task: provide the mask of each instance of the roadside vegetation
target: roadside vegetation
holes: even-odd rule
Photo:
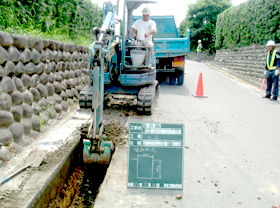
[[[190,4],[185,18],[181,23],[179,28],[181,35],[185,35],[186,28],[189,28],[191,32],[191,50],[195,50],[197,46],[197,41],[201,38],[204,49],[210,53],[214,53],[216,50],[224,48],[232,48],[236,47],[249,46],[253,44],[265,44],[270,39],[280,42],[280,0],[249,0],[237,6],[233,6],[230,0],[197,0],[195,4]]]
[[[1,15],[0,20],[0,30],[9,33],[15,33],[29,36],[38,37],[60,41],[88,46],[93,42],[92,28],[96,26],[101,26],[102,22],[102,9],[96,4],[94,4],[89,0],[15,0],[0,0],[0,11]]]
[[[179,29],[181,35],[185,36],[186,29],[189,28],[191,32],[191,50],[195,50],[197,46],[197,41],[202,40],[204,50],[210,53],[215,53],[217,49],[239,47],[255,44],[263,44],[270,39],[280,42],[280,0],[249,0],[237,6],[233,6],[230,0],[197,0],[197,2],[188,6],[186,16],[181,23]],[[94,4],[89,0],[0,0],[0,30],[9,33],[15,33],[30,36],[89,46],[94,40],[92,33],[92,28],[96,26],[100,27],[102,23],[102,9],[96,4]]]
[[[217,18],[218,15],[227,9],[232,6],[231,0],[197,0],[197,2],[193,4],[190,4],[185,18],[181,23],[179,29],[181,34],[183,35],[188,27],[191,32],[190,38],[191,40],[191,50],[195,50],[197,46],[197,41],[202,39],[203,48],[211,53],[215,53],[215,34]]]
[[[279,43],[280,41],[280,0],[248,0],[248,1],[238,6],[229,8],[222,13],[218,15],[216,26],[215,45],[216,49],[225,48],[232,48],[238,46],[249,46],[253,44],[265,44],[268,40],[272,39]]]

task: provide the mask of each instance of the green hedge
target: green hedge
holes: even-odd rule
[[[216,26],[216,36],[215,45],[216,49],[225,48],[230,48],[238,46],[248,46],[254,44],[265,44],[270,38],[280,43],[280,0],[248,0],[248,1],[237,6],[233,6],[226,10],[222,13],[218,15]]]
[[[30,34],[34,36],[40,36],[46,38],[50,36],[54,39],[58,39],[62,41],[68,40],[67,42],[81,43],[88,42],[92,42],[93,38],[91,30],[94,26],[101,26],[102,22],[102,9],[95,4],[94,4],[89,0],[0,0],[0,30],[22,34]]]

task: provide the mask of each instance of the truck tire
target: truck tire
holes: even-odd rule
[[[183,85],[184,79],[184,73],[185,72],[181,71],[179,76],[178,79],[178,85]]]
[[[169,79],[169,84],[171,85],[175,85],[176,83],[176,77],[174,76],[170,76]]]
[[[156,78],[160,84],[164,82],[166,80],[166,76],[161,75],[157,75],[157,78]]]

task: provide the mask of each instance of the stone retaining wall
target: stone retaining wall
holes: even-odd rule
[[[0,31],[0,144],[0,163],[8,161],[17,153],[23,151],[25,146],[32,143],[32,135],[40,133],[43,126],[48,124],[49,120],[57,119],[61,119],[62,113],[68,111],[69,103],[77,101],[79,92],[84,85],[89,83],[90,79],[88,75],[89,69],[89,49],[83,46],[38,38],[28,37],[16,34],[8,34]]]
[[[250,78],[256,81],[261,82],[264,76],[264,70],[266,62],[267,51],[268,51],[266,46],[264,45],[253,45],[253,46],[230,49],[217,50],[214,62],[222,67],[224,67],[234,72]],[[276,48],[279,52],[280,50],[280,44],[276,44]]]
[[[201,53],[201,61],[214,61],[215,55],[216,54],[208,54],[208,53],[204,51],[204,52]],[[197,61],[197,53],[195,51],[191,51],[190,54],[187,55],[187,59],[195,61]]]

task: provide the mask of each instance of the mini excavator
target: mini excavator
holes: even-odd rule
[[[113,99],[119,95],[134,97],[136,107],[139,114],[146,114],[151,115],[155,108],[159,94],[159,86],[156,77],[155,58],[144,41],[134,39],[131,34],[131,28],[133,21],[132,12],[144,3],[156,3],[155,1],[149,0],[124,0],[123,10],[123,16],[122,20],[118,17],[119,5],[119,0],[115,6],[110,2],[105,2],[103,6],[103,23],[101,28],[97,27],[92,28],[95,39],[91,47],[90,68],[89,72],[92,82],[81,90],[79,97],[79,104],[80,108],[92,108],[93,120],[88,129],[87,137],[83,139],[83,159],[86,164],[94,163],[103,164],[109,164],[114,146],[111,141],[107,141],[103,133],[103,116],[104,100],[109,97]]]

